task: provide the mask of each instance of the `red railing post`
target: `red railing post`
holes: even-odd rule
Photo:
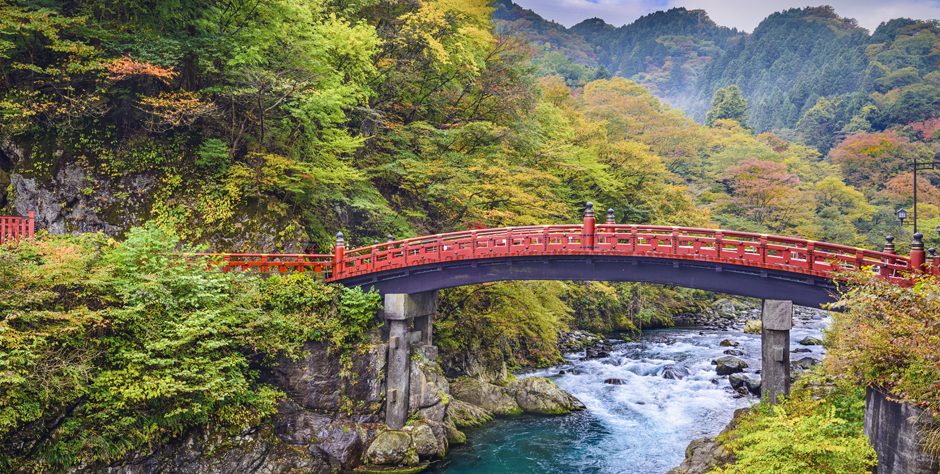
[[[231,259],[230,255],[224,255],[223,258],[224,263],[223,268],[223,272],[226,273],[230,271],[230,263]]]
[[[34,239],[35,217],[35,211],[28,211],[28,237],[31,241]]]
[[[678,227],[672,226],[672,255],[678,255],[678,249],[679,231]]]
[[[761,262],[767,264],[767,252],[768,254],[767,245],[767,235],[761,234],[759,242],[760,247],[759,251],[761,255]]]
[[[926,255],[924,249],[924,244],[922,240],[923,235],[919,232],[914,234],[914,239],[911,245],[910,262],[911,270],[922,274],[925,270]]]
[[[889,235],[885,237],[886,241],[883,248],[883,252],[892,255],[896,255],[895,246],[893,241],[896,237]],[[888,267],[895,262],[892,258],[887,258],[884,263],[880,269],[880,275],[884,277],[888,277],[892,275],[892,270]]]
[[[808,270],[812,270],[814,261],[814,253],[815,241],[807,241],[807,262]]]
[[[584,250],[593,250],[595,239],[595,216],[593,208],[593,203],[587,202],[583,224],[581,238],[581,248]]]
[[[334,267],[333,272],[334,278],[341,276],[344,271],[343,261],[345,256],[345,245],[342,232],[338,232],[336,238],[336,242],[334,250],[334,260],[333,258]]]

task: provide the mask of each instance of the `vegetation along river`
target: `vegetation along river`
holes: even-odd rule
[[[564,365],[516,375],[520,377],[544,376],[582,400],[588,409],[563,417],[526,416],[497,420],[481,427],[466,429],[467,444],[453,447],[446,458],[426,472],[453,474],[488,473],[510,473],[515,474],[556,472],[663,474],[682,462],[685,449],[692,439],[718,434],[730,420],[735,409],[755,403],[758,399],[750,397],[735,398],[727,377],[718,377],[711,362],[730,348],[718,345],[725,339],[737,341],[749,366],[744,372],[752,376],[760,367],[760,336],[736,331],[724,331],[696,328],[674,328],[648,331],[636,342],[615,340],[609,358],[581,360],[585,353],[569,354]],[[790,349],[811,349],[810,353],[791,354],[791,361],[806,357],[821,358],[825,350],[820,346],[802,346],[797,343],[806,336],[819,337],[827,319],[795,320]],[[690,370],[690,375],[680,380],[662,378],[663,367],[680,364]],[[605,379],[624,379],[624,385],[606,384]]]

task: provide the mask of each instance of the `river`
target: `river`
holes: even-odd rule
[[[638,342],[615,341],[610,357],[582,361],[583,353],[568,355],[566,364],[516,375],[520,377],[545,376],[580,399],[588,407],[584,411],[561,417],[523,416],[496,420],[482,427],[465,429],[468,443],[452,448],[447,457],[425,472],[431,473],[462,474],[588,473],[649,474],[665,473],[682,462],[685,449],[692,439],[718,434],[730,420],[734,410],[758,402],[754,397],[734,398],[727,377],[718,377],[711,362],[729,348],[720,346],[721,341],[729,338],[740,343],[736,349],[744,351],[749,375],[760,369],[760,336],[736,331],[725,331],[696,328],[677,328],[645,331]],[[797,342],[806,336],[819,337],[824,320],[795,318],[794,328],[791,332],[791,349],[802,348]],[[666,365],[680,364],[690,370],[690,375],[681,380],[664,379],[660,374]],[[820,346],[809,346],[813,353],[791,355],[791,361],[807,356],[821,358],[824,351]],[[625,379],[625,385],[610,385],[603,382],[611,378]]]

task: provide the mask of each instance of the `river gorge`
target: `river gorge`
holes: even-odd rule
[[[525,416],[498,419],[481,427],[465,429],[467,444],[452,447],[446,458],[434,464],[428,472],[441,474],[578,472],[583,473],[665,473],[682,463],[686,447],[693,439],[717,435],[731,419],[735,410],[758,402],[755,396],[743,396],[732,389],[727,376],[719,378],[711,362],[729,350],[743,351],[741,357],[748,365],[744,372],[753,378],[760,367],[760,334],[746,334],[739,330],[688,327],[644,331],[638,341],[628,341],[611,334],[609,356],[587,359],[584,352],[568,354],[564,365],[517,374],[521,378],[533,376],[546,377],[582,401],[588,409],[561,417]],[[818,338],[827,322],[824,312],[801,308],[796,312],[791,338],[791,351],[801,350],[791,356],[794,361],[809,357],[820,360],[824,353],[823,346],[805,346],[797,343],[807,336]],[[690,374],[680,379],[663,378],[664,368],[674,365],[685,367]],[[720,346],[727,338],[740,344],[736,347]]]

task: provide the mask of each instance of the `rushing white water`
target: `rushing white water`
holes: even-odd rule
[[[587,407],[586,411],[562,417],[527,416],[498,420],[481,428],[464,430],[468,436],[468,445],[455,447],[444,461],[437,463],[430,472],[447,473],[537,473],[560,472],[656,474],[665,472],[681,463],[685,448],[692,439],[716,435],[730,420],[735,409],[756,403],[756,397],[734,398],[727,377],[718,377],[711,362],[730,348],[718,345],[722,340],[731,338],[741,344],[734,349],[745,351],[742,357],[750,366],[745,372],[753,376],[760,367],[760,337],[739,332],[692,329],[646,331],[639,342],[616,342],[609,358],[582,361],[583,353],[571,355],[564,365],[520,375],[548,377],[581,400]],[[796,343],[806,336],[819,337],[821,321],[798,321],[791,334],[791,349],[802,347]],[[667,365],[680,365],[689,369],[690,375],[680,380],[665,379],[659,375]],[[818,346],[809,346],[813,353],[792,353],[791,361],[807,356],[820,358],[824,350]],[[610,385],[603,381],[613,378],[626,380],[624,385]]]

